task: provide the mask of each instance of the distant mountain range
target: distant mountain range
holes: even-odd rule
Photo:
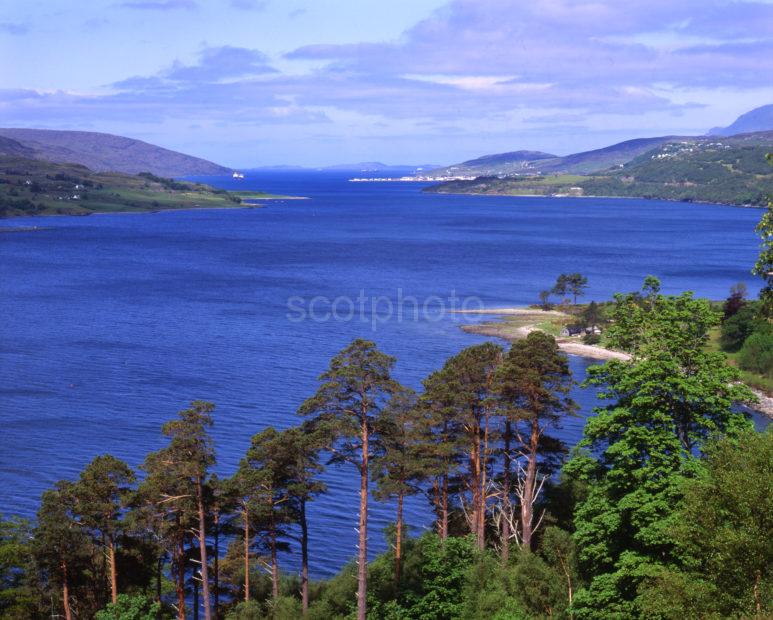
[[[726,127],[717,127],[710,130],[707,135],[728,136],[738,134],[773,130],[773,104],[756,108],[738,117],[738,119],[730,125]]]
[[[109,134],[93,132],[49,130],[16,128],[0,128],[0,156],[21,157],[58,163],[72,163],[84,165],[96,172],[110,171],[131,174],[146,172],[165,177],[178,177],[198,175],[213,175],[230,174],[231,170],[209,161],[160,147],[138,140]]]
[[[537,151],[519,151],[485,156],[443,168],[431,170],[429,174],[436,177],[463,176],[505,176],[521,174],[586,174],[624,164],[636,157],[664,143],[680,139],[676,136],[661,136],[651,138],[633,139],[599,149],[577,153],[562,157]]]
[[[641,155],[664,144],[682,140],[694,140],[698,136],[682,136],[668,135],[649,138],[633,139],[602,148],[573,154],[562,157],[536,151],[518,151],[488,155],[449,166],[431,170],[429,174],[435,177],[462,176],[506,176],[522,174],[577,174],[584,175],[598,172],[626,164]],[[742,115],[732,124],[725,128],[713,128],[708,135],[726,136],[754,132],[761,132],[773,130],[773,105],[767,105],[755,109]]]
[[[489,176],[480,176],[472,180],[449,181],[424,189],[429,192],[466,194],[635,197],[742,205],[765,205],[773,192],[773,170],[765,156],[773,150],[773,130],[725,137],[719,136],[656,138],[645,141],[631,141],[600,150],[570,156],[555,164],[554,172]],[[578,168],[612,157],[615,164],[590,174],[578,174]],[[637,154],[626,163],[617,163],[624,154],[627,158],[632,152]]]

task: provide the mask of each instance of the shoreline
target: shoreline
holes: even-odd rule
[[[467,333],[495,337],[511,342],[525,338],[533,331],[544,331],[535,323],[528,323],[518,326],[508,325],[503,322],[497,323],[484,323],[464,325],[460,328]],[[630,359],[630,355],[626,353],[609,349],[596,345],[586,344],[570,337],[555,337],[560,350],[572,355],[602,361],[616,359],[625,361]],[[502,316],[520,316],[525,318],[546,317],[564,317],[569,316],[559,311],[551,310],[547,311],[513,307],[485,310],[458,310],[457,314],[472,314]]]
[[[87,217],[103,215],[132,215],[155,214],[170,212],[195,211],[211,211],[245,209],[257,209],[266,208],[266,205],[256,202],[247,202],[243,200],[242,203],[231,206],[174,207],[166,208],[158,208],[143,210],[94,211],[83,213],[50,213],[22,214],[5,217],[0,218],[0,222],[9,221],[22,217],[46,218],[55,217]],[[295,196],[275,196],[273,197],[259,199],[263,201],[302,200],[309,200],[309,197]]]
[[[614,199],[637,200],[660,201],[690,205],[712,205],[748,209],[765,209],[765,205],[744,204],[703,201],[696,201],[680,200],[664,198],[648,198],[637,196],[593,195],[572,196],[566,195],[557,196],[546,194],[511,194],[479,192],[465,192],[425,191],[431,187],[421,191],[431,194],[462,196],[481,196],[511,198],[552,198],[559,199],[563,198],[596,199]]]
[[[479,335],[494,337],[510,342],[525,338],[533,331],[545,331],[540,328],[537,323],[527,323],[519,326],[509,325],[505,321],[464,325],[460,327],[464,332]],[[560,350],[567,354],[602,362],[616,359],[623,361],[631,360],[631,356],[624,352],[608,349],[598,345],[589,345],[567,337],[555,337]],[[528,318],[556,316],[569,316],[564,313],[553,310],[547,311],[518,307],[505,308],[484,309],[476,310],[457,310],[456,314],[473,314],[499,316],[503,317],[512,316]],[[757,404],[744,404],[743,407],[763,415],[769,419],[773,420],[773,396],[766,393],[761,390],[747,386],[758,399]]]

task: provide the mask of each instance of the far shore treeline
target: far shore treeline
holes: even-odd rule
[[[74,481],[62,481],[44,493],[35,525],[14,518],[0,522],[0,610],[4,619],[49,617],[114,619],[177,618],[686,618],[768,617],[771,612],[771,472],[773,432],[755,433],[748,416],[735,405],[755,399],[721,353],[706,350],[709,330],[721,320],[707,300],[660,294],[652,277],[643,291],[617,296],[607,336],[611,345],[633,356],[590,368],[588,381],[608,403],[587,421],[583,440],[571,454],[554,432],[577,407],[567,395],[574,380],[553,336],[535,331],[506,350],[490,342],[465,348],[426,378],[417,394],[392,378],[393,359],[367,340],[357,339],[332,358],[316,392],[300,406],[301,424],[282,431],[268,427],[255,435],[237,470],[228,479],[214,475],[215,454],[209,431],[217,416],[213,404],[197,400],[161,428],[168,444],[145,458],[139,474],[111,455],[97,456]],[[358,517],[358,559],[329,581],[309,582],[309,555],[323,553],[331,541],[309,540],[307,505],[327,489],[319,476],[325,467],[341,465],[361,480],[359,505],[341,508]],[[372,498],[397,500],[390,550],[368,564],[368,506]],[[424,495],[435,513],[434,529],[417,538],[408,537],[402,514],[403,499],[416,494]],[[300,576],[283,573],[278,557],[287,550],[300,556]]]

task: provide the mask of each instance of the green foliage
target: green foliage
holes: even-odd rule
[[[761,246],[759,256],[751,272],[763,278],[765,285],[760,294],[763,314],[769,318],[773,318],[773,201],[770,197],[773,193],[772,191],[768,197],[767,208],[757,225],[756,230],[761,240]],[[769,152],[766,159],[773,165],[773,158]]]
[[[773,328],[769,325],[765,325],[763,328],[759,328],[746,339],[739,353],[738,360],[739,364],[742,369],[769,377],[773,377]]]
[[[729,352],[734,352],[738,351],[749,336],[761,326],[765,324],[765,320],[758,318],[759,310],[757,304],[748,303],[743,306],[723,322],[721,327],[720,344],[722,350]]]
[[[590,584],[578,593],[576,604],[577,618],[636,617],[640,611],[636,601],[637,589],[644,578],[668,565],[675,559],[676,545],[673,535],[674,511],[681,496],[681,482],[695,471],[695,455],[713,433],[733,433],[749,426],[744,416],[733,409],[734,403],[753,399],[747,388],[735,385],[737,374],[720,354],[705,352],[709,328],[719,320],[707,302],[694,299],[690,293],[671,298],[659,294],[644,304],[638,295],[618,295],[610,341],[633,355],[632,362],[613,361],[590,369],[588,383],[601,387],[600,397],[613,402],[587,421],[580,449],[566,469],[567,473],[589,483],[588,496],[577,506],[575,521],[579,563]]]
[[[243,601],[239,603],[225,615],[225,620],[264,620],[264,611],[261,604],[253,600],[248,601]]]
[[[31,525],[26,521],[16,518],[4,519],[0,516],[0,616],[9,620],[22,620],[33,617],[37,601],[36,597],[35,584],[32,579],[34,572],[34,560],[30,543],[32,532]]]
[[[562,297],[572,294],[574,301],[575,306],[578,297],[582,296],[588,284],[587,278],[578,273],[562,274],[558,276],[553,288],[551,292]]]
[[[747,431],[734,438],[726,438],[706,446],[706,461],[695,478],[687,480],[683,488],[684,496],[675,517],[674,536],[680,550],[679,566],[662,570],[646,580],[642,587],[641,603],[645,617],[682,618],[730,618],[769,617],[773,611],[773,577],[770,573],[770,562],[773,557],[773,541],[770,536],[773,525],[773,432],[769,429],[762,433]]]
[[[111,603],[104,609],[97,612],[95,616],[95,620],[159,620],[161,617],[161,604],[142,595],[131,596],[126,594],[119,594],[116,604]]]

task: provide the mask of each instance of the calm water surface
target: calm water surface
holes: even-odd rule
[[[254,434],[268,425],[284,427],[298,423],[296,408],[313,390],[330,357],[357,336],[375,340],[381,349],[397,357],[396,378],[415,387],[448,356],[482,339],[461,332],[459,316],[439,314],[440,304],[472,297],[491,307],[531,303],[561,272],[580,271],[591,281],[588,298],[605,299],[615,292],[638,289],[644,276],[653,273],[663,280],[665,292],[695,291],[699,295],[722,299],[739,279],[755,285],[749,273],[758,249],[753,230],[760,210],[637,200],[474,197],[425,195],[415,183],[348,183],[344,174],[252,173],[244,183],[225,178],[206,179],[216,185],[307,196],[310,200],[270,202],[267,208],[3,220],[1,227],[37,226],[41,229],[0,234],[0,425],[0,513],[34,515],[41,492],[59,478],[72,478],[95,456],[109,451],[136,467],[147,452],[163,445],[159,426],[194,398],[217,403],[215,431],[219,472],[230,475]],[[314,575],[329,575],[355,555],[356,471],[343,465],[326,473],[330,491],[310,509]],[[582,405],[581,416],[560,431],[565,440],[576,442],[594,401],[593,393],[577,389],[573,397]],[[392,517],[392,506],[375,504],[372,516],[372,552],[385,548],[381,531]],[[409,501],[407,518],[417,533],[431,520],[422,500]],[[313,298],[316,318],[323,319],[333,299],[339,319],[298,321],[299,311],[288,311],[288,300],[307,311]],[[579,381],[590,362],[572,357],[571,367]],[[415,322],[411,297],[429,309]],[[391,307],[400,297],[405,301],[402,319]],[[360,316],[358,295],[366,300]]]

